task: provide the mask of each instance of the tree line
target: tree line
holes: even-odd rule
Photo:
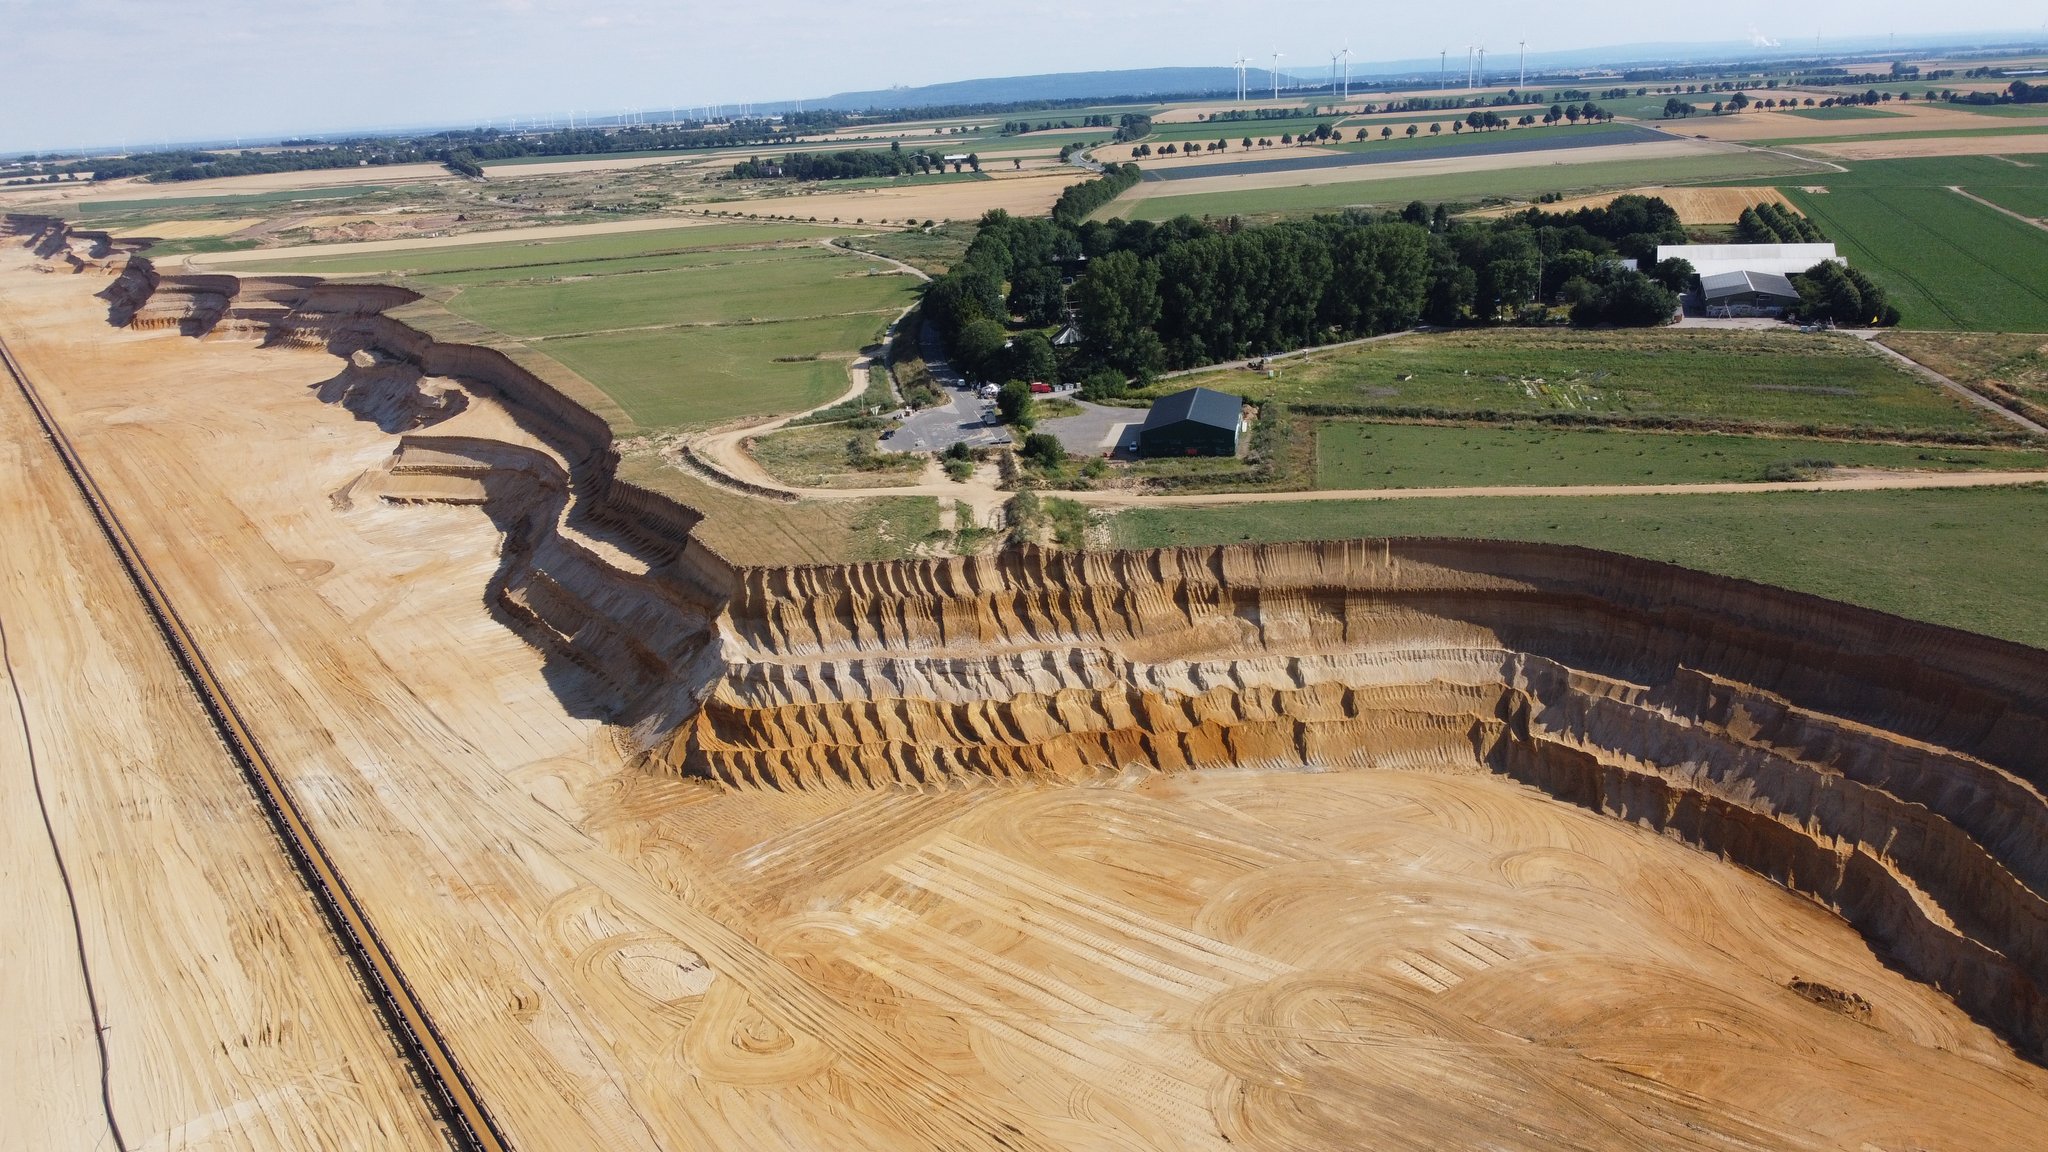
[[[1019,135],[1035,132],[1059,130],[1070,130],[1112,126],[1114,122],[1112,117],[1106,114],[1091,114],[1083,117],[1079,123],[1069,119],[1033,122],[1024,120],[1006,121],[1000,126],[1000,134],[1006,136]]]
[[[1743,242],[1769,244],[1826,243],[1827,237],[1818,225],[1803,215],[1774,202],[1765,202],[1743,209],[1736,226],[1738,238]]]
[[[1656,245],[1684,241],[1677,215],[1663,200],[1623,195],[1607,206],[1555,214],[1533,209],[1494,221],[1453,221],[1445,208],[1413,203],[1399,213],[1356,212],[1253,227],[1234,221],[1091,221],[1071,213],[1047,221],[988,214],[963,259],[927,289],[923,316],[946,338],[964,372],[988,379],[1044,379],[1053,351],[1040,332],[1010,333],[1011,322],[1042,328],[1070,314],[1083,336],[1077,362],[1065,366],[1070,379],[1108,370],[1119,379],[1404,329],[1422,322],[1445,325],[1547,320],[1552,306],[1566,306],[1573,324],[1651,325],[1668,322],[1693,271],[1682,261],[1654,264]],[[1634,259],[1650,272],[1631,270],[1622,259]]]
[[[827,153],[796,152],[781,156],[755,157],[733,164],[729,179],[770,179],[787,178],[802,181],[814,181],[902,176],[945,171],[948,161],[942,156],[927,150],[904,151],[898,143],[885,150],[850,150]],[[979,154],[969,154],[952,165],[956,172],[964,165],[980,172]]]

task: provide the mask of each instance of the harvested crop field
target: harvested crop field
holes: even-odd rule
[[[1891,444],[1794,438],[1500,427],[1450,427],[1332,422],[1318,430],[1317,487],[1327,489],[1696,483],[1785,479],[1825,473],[1837,467],[1927,470],[2048,470],[2048,451]]]
[[[1546,212],[1564,212],[1593,207],[1606,207],[1617,195],[1630,194],[1661,198],[1677,212],[1681,223],[1688,225],[1734,223],[1744,209],[1764,203],[1773,203],[1790,207],[1790,203],[1779,189],[1772,187],[1699,187],[1646,186],[1574,197],[1547,204],[1533,205]],[[1487,209],[1473,214],[1480,217],[1504,215],[1532,205],[1520,205],[1512,208]]]
[[[2048,654],[1617,555],[1432,539],[1108,554],[1013,551],[977,558],[773,569],[719,554],[696,535],[696,512],[620,480],[610,430],[513,362],[412,329],[369,288],[45,273],[15,246],[0,250],[4,331],[280,773],[512,1148],[1065,1150],[1699,1146],[2009,1148],[2048,1121],[2048,1074],[2016,1053],[2048,1050],[2041,898]],[[295,1119],[261,1072],[230,1063],[213,1105]],[[140,1068],[213,1030],[110,1030]],[[152,909],[215,897],[159,884]],[[91,1114],[91,1083],[64,1097],[73,1114]],[[43,1028],[59,1006],[28,1004],[18,1013]]]

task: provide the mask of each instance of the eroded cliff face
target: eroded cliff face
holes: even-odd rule
[[[693,539],[694,511],[620,480],[605,424],[499,352],[438,342],[383,314],[404,293],[298,281],[186,282],[132,258],[107,295],[118,323],[167,313],[201,337],[233,324],[269,342],[322,347],[349,359],[327,401],[349,404],[399,437],[389,467],[355,497],[478,504],[505,532],[503,565],[487,594],[505,622],[549,656],[558,691],[620,726],[645,770],[705,777],[735,787],[805,788],[828,782],[921,783],[971,776],[1083,779],[1131,768],[1385,769],[1503,774],[1567,802],[1661,830],[1828,904],[1894,960],[2039,1057],[2048,1046],[2048,653],[1802,595],[1612,554],[1515,543],[1416,539],[1079,554],[1024,550],[964,559],[785,569],[736,565]],[[451,398],[508,415],[523,442],[445,433]]]

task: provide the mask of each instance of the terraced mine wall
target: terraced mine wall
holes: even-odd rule
[[[1662,831],[1832,907],[1889,957],[2039,1059],[2048,1038],[2048,653],[1769,587],[1587,549],[1503,542],[1407,539],[1101,553],[1018,550],[966,559],[772,569],[734,564],[694,540],[695,511],[616,479],[617,456],[604,422],[497,352],[439,342],[387,316],[355,288],[266,282],[235,288],[221,317],[262,326],[266,339],[395,357],[502,406],[545,450],[415,432],[399,442],[432,469],[475,477],[479,503],[505,532],[504,564],[488,593],[508,623],[546,654],[557,690],[624,728],[644,770],[700,776],[736,787],[806,788],[828,782],[935,784],[966,777],[1086,779],[1134,768],[1382,769],[1503,774],[1561,800]],[[131,316],[190,290],[135,258],[109,295],[137,297]]]

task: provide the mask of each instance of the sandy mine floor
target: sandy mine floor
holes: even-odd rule
[[[588,701],[486,608],[502,539],[481,509],[379,499],[461,495],[462,477],[387,473],[396,436],[313,394],[342,364],[327,353],[107,327],[99,277],[40,274],[12,247],[0,251],[0,312],[8,339],[36,377],[517,1149],[816,1149],[2015,1148],[2048,1125],[2048,1073],[2020,1061],[1940,994],[1889,969],[1842,921],[1759,877],[1638,827],[1587,813],[1450,757],[1405,771],[1140,773],[1078,785],[992,781],[936,787],[727,788],[622,766]],[[0,601],[36,711],[64,785],[60,837],[95,880],[83,893],[92,949],[118,998],[111,1031],[131,1144],[204,1117],[231,1117],[235,1146],[429,1147],[384,1055],[267,856],[261,829],[178,691],[136,682],[161,660],[86,529],[53,513],[64,491],[8,404],[6,538],[34,528],[35,559],[11,546]],[[64,916],[11,754],[7,1027],[17,1096],[40,1129],[89,1130],[95,1089]],[[433,433],[535,445],[482,395]],[[201,937],[184,952],[125,939],[172,931]],[[204,835],[178,832],[189,805],[212,812]],[[1858,1001],[1794,991],[1801,979],[1853,994]],[[266,996],[298,1010],[266,1030]],[[63,557],[93,577],[52,577]]]
[[[0,908],[0,1063],[8,1069],[6,1145],[24,1149],[114,1148],[102,1099],[102,1075],[84,972],[88,970],[107,1047],[106,1098],[128,1149],[434,1148],[441,1138],[391,1043],[243,782],[200,712],[130,584],[10,379],[0,391],[0,625],[6,636],[0,700],[0,868],[9,895]],[[150,426],[165,416],[134,393],[100,410],[97,419],[112,426]],[[59,342],[24,350],[53,388],[63,387],[73,363]],[[85,965],[50,837],[53,831],[75,894]],[[10,296],[0,306],[0,333],[18,347],[21,315]]]

